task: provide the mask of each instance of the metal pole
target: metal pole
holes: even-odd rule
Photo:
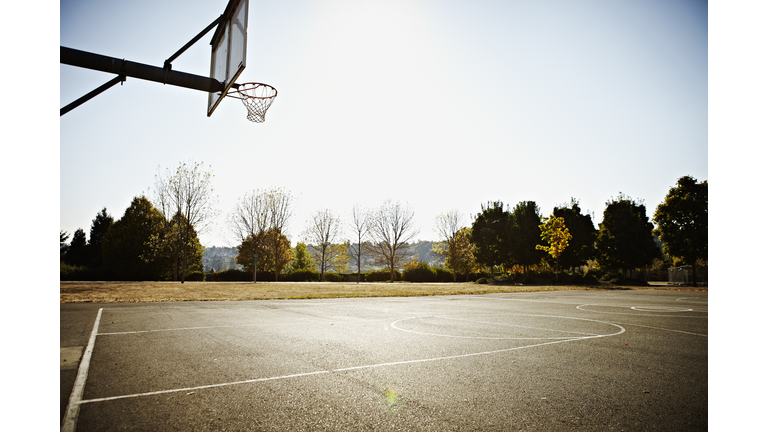
[[[60,51],[60,63],[115,74],[123,74],[127,77],[135,78],[167,84],[212,93],[223,91],[226,85],[209,77],[201,76],[143,64],[69,48],[61,46]]]
[[[125,81],[125,76],[117,76],[108,82],[75,101],[60,109],[60,116],[62,116],[70,111],[75,108],[99,94],[118,83]]]

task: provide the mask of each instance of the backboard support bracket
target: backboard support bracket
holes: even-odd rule
[[[225,19],[225,15],[223,13],[214,21],[207,27],[185,45],[169,58],[165,60],[164,64],[164,68],[169,69],[169,71],[172,67],[171,63],[189,48],[200,40],[204,36],[208,33],[215,27],[216,27]]]

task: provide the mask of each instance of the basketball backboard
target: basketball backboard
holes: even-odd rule
[[[249,0],[230,0],[223,15],[223,20],[218,26],[211,42],[212,47],[210,77],[225,84],[222,92],[209,93],[207,108],[207,115],[210,116],[246,67],[248,8]]]

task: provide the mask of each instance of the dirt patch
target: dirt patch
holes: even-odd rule
[[[330,298],[420,296],[525,292],[563,290],[645,289],[650,290],[707,291],[701,288],[671,287],[650,286],[646,287],[531,286],[485,285],[470,283],[358,283],[306,282],[302,283],[290,282],[258,282],[254,283],[236,282],[136,282],[60,282],[60,303],[116,303],[139,302],[192,301],[226,301],[272,299],[295,299]]]

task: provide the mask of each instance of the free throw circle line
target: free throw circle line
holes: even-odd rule
[[[534,327],[518,325],[501,323],[488,322],[482,321],[478,321],[447,316],[435,316],[440,318],[444,318],[481,324],[501,325],[502,326],[521,328],[528,329],[541,330],[554,332],[569,333],[579,334],[580,335],[595,336],[598,334],[590,333],[579,332],[564,330],[556,330]],[[514,315],[517,316],[531,316],[529,315]],[[562,339],[569,338],[574,338],[572,337],[562,337]],[[532,338],[535,339],[541,339],[539,338]],[[497,314],[500,315],[505,315],[503,314]],[[551,338],[554,339],[559,339],[557,338]]]
[[[397,320],[390,324],[390,327],[401,331],[428,336],[434,336],[455,338],[464,339],[503,340],[552,340],[565,341],[587,339],[601,337],[611,336],[623,333],[625,330],[619,325],[603,321],[580,318],[543,315],[517,315],[520,316],[554,318],[588,321],[604,324],[620,328],[621,331],[611,334],[602,334],[581,336],[561,337],[548,337],[526,338],[494,337],[470,336],[447,335],[443,334],[423,332],[405,329],[395,325],[400,322],[414,319],[431,318],[435,317],[442,318],[446,318],[435,315],[429,315],[427,316],[411,317]],[[554,331],[550,329],[533,328],[539,330]]]
[[[631,309],[640,311],[649,312],[688,312],[693,311],[693,309],[687,308],[677,308],[662,306],[632,306]]]
[[[623,312],[598,311],[594,310],[584,309],[584,307],[593,306],[603,307],[620,308],[632,308],[631,306],[627,306],[623,305],[619,306],[613,305],[589,304],[584,304],[576,307],[576,309],[586,312],[598,313],[607,314],[615,314],[637,316],[671,317],[698,318],[707,318],[707,316],[691,315],[664,315],[660,313],[651,314],[647,314]],[[701,313],[708,314],[708,311],[703,311],[691,310],[691,312]]]

